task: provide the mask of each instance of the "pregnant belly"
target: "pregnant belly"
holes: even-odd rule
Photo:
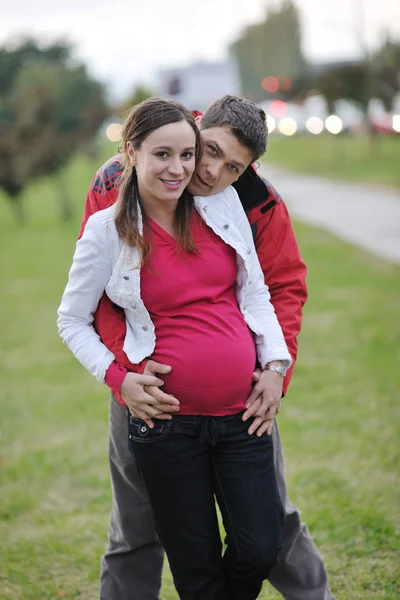
[[[165,383],[163,389],[166,393],[173,394],[180,402],[180,414],[207,415],[220,416],[237,413],[244,409],[244,404],[251,391],[252,377],[256,360],[255,344],[251,332],[247,328],[234,340],[217,332],[202,339],[197,337],[195,344],[192,336],[176,336],[175,340],[170,334],[164,338],[157,336],[157,344],[152,359],[172,367],[171,373],[163,377]]]

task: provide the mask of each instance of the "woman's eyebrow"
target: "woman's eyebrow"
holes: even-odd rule
[[[174,150],[174,148],[170,146],[164,145],[161,145],[153,147],[153,150]],[[195,148],[194,146],[191,146],[186,148],[182,149],[185,151],[191,150],[195,150]]]

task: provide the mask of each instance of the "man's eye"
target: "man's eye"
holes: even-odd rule
[[[183,158],[189,160],[192,158],[193,158],[194,154],[193,152],[189,151],[188,152],[184,152],[182,155]]]
[[[160,151],[156,153],[156,156],[159,158],[164,158],[168,157],[168,153],[165,151]]]
[[[236,165],[230,164],[228,164],[228,169],[233,172],[238,172],[238,167],[237,169]]]

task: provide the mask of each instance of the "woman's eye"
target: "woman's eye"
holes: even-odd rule
[[[189,160],[192,158],[193,158],[194,154],[193,152],[189,151],[188,152],[184,152],[182,155],[183,158]]]
[[[237,172],[238,170],[236,166],[232,164],[228,164],[228,168],[230,171]]]
[[[169,154],[165,151],[160,151],[156,153],[156,156],[159,158],[166,158],[168,155]]]
[[[208,145],[207,147],[211,154],[217,154],[217,151],[215,147],[211,145]]]

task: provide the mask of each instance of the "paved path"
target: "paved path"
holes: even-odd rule
[[[370,187],[366,185],[337,182],[318,177],[291,173],[269,165],[262,165],[259,170],[278,190],[287,205],[291,215],[300,221],[328,230],[350,243],[373,253],[394,263],[400,263],[400,192],[382,187]]]

